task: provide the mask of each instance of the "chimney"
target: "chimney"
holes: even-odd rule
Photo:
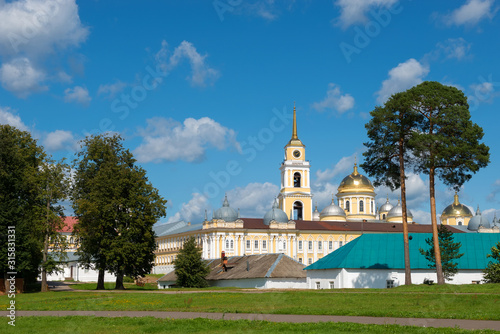
[[[221,254],[221,266],[223,267],[223,271],[227,271],[227,257],[225,255],[225,251],[222,251]]]
[[[247,260],[247,270],[248,272],[250,268],[249,261],[250,260]]]

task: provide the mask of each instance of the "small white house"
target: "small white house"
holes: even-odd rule
[[[210,286],[223,287],[256,288],[265,289],[279,288],[280,289],[307,289],[306,273],[304,270],[304,265],[283,254],[261,254],[259,255],[250,255],[229,257],[225,257],[215,260],[207,260],[210,270],[209,274],[205,277]],[[177,278],[175,272],[171,272],[158,280],[158,289],[164,289],[174,286]]]
[[[308,288],[315,289],[354,288],[389,288],[404,284],[405,279],[403,234],[365,234],[319,260],[305,268],[307,272]],[[458,264],[458,273],[447,283],[456,284],[464,284],[479,283],[484,279],[483,271],[490,260],[486,255],[491,253],[491,248],[500,242],[500,234],[454,233],[454,242],[461,242],[460,252],[465,254],[460,258],[454,261]],[[428,238],[432,238],[432,234],[426,233],[409,234],[410,259],[412,283],[421,284],[426,280],[437,282],[435,269],[430,268],[427,259],[419,252],[420,248],[429,250],[429,245],[424,241]]]

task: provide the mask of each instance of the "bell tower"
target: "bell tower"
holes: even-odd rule
[[[294,103],[293,116],[293,127],[292,136],[288,144],[284,147],[285,151],[285,155],[284,160],[280,167],[281,175],[281,189],[278,198],[280,207],[288,216],[290,220],[312,220],[312,197],[310,185],[310,165],[309,161],[305,160],[305,145],[298,139],[297,130],[296,109]]]

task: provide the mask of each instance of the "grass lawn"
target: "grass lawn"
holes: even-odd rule
[[[347,293],[336,290],[288,291],[254,293],[245,293],[233,291],[221,292],[207,292],[187,294],[176,293],[172,294],[132,292],[128,293],[98,292],[57,292],[22,294],[16,296],[16,305],[19,310],[114,310],[131,311],[135,310],[213,312],[251,313],[294,314],[337,315],[440,318],[500,320],[500,300],[499,285],[489,286],[485,285],[479,290],[473,286],[461,289],[461,293],[455,293],[452,286],[448,289],[434,286],[403,289],[351,291]],[[8,300],[7,296],[0,296],[0,309],[6,309]]]
[[[441,329],[391,325],[366,325],[350,323],[333,323],[329,322],[317,323],[302,323],[298,324],[288,323],[275,323],[263,321],[254,321],[240,320],[232,321],[201,319],[185,320],[158,319],[150,317],[140,318],[118,318],[84,317],[71,316],[73,317],[21,317],[16,320],[16,326],[5,330],[2,325],[2,332],[31,333],[66,333],[70,334],[87,333],[118,333],[122,334],[135,333],[233,333],[241,332],[248,333],[302,333],[306,332],[311,333],[496,333],[492,330],[473,331],[445,328]]]

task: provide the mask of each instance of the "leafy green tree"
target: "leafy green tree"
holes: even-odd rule
[[[365,126],[367,130],[369,141],[363,144],[367,147],[367,151],[363,153],[365,161],[361,166],[371,177],[375,177],[374,186],[384,185],[393,190],[400,188],[401,192],[401,196],[403,217],[403,228],[405,271],[405,285],[411,285],[411,276],[408,235],[405,175],[405,166],[411,163],[411,157],[409,145],[412,135],[420,116],[411,110],[411,101],[406,93],[396,93],[388,100],[383,107],[378,106],[370,113],[372,118]]]
[[[0,238],[1,242],[0,253],[0,269],[5,279],[7,272],[18,272],[17,277],[24,278],[26,283],[35,282],[39,272],[39,268],[42,258],[43,241],[42,232],[42,218],[39,214],[41,204],[39,196],[40,183],[39,170],[46,156],[43,150],[31,136],[28,132],[22,131],[8,125],[0,125]],[[14,241],[7,237],[10,225],[14,227],[15,233],[15,259],[11,263],[8,254],[8,241]]]
[[[457,263],[454,262],[455,259],[458,259],[464,255],[459,253],[459,250],[461,246],[460,242],[457,243],[453,242],[453,234],[446,226],[441,224],[438,229],[439,244],[440,250],[443,275],[446,280],[450,280],[458,271]],[[425,256],[429,263],[429,268],[436,268],[436,262],[433,238],[426,238],[426,243],[431,247],[427,250],[419,249],[420,253]]]
[[[202,259],[201,250],[197,245],[194,237],[191,236],[184,244],[180,250],[174,262],[175,267],[175,271],[177,278],[176,285],[184,287],[192,287],[199,288],[208,286],[205,277],[209,273],[209,269],[205,262]]]
[[[104,289],[104,271],[108,270],[116,275],[116,289],[124,289],[123,280],[124,275],[134,277],[143,276],[152,270],[156,246],[153,226],[161,216],[165,216],[165,201],[148,181],[145,170],[138,166],[132,155],[122,144],[123,139],[118,135],[109,136],[98,135],[87,137],[83,142],[83,150],[78,153],[78,158],[75,162],[75,182],[72,196],[74,212],[79,221],[74,231],[78,239],[78,254],[83,266],[97,269],[99,273],[97,289]]]
[[[484,281],[487,283],[500,283],[500,242],[496,244],[498,245],[492,247],[491,250],[491,254],[486,255],[489,258],[491,258],[496,262],[490,261],[484,271]]]
[[[483,136],[483,129],[471,121],[467,99],[463,93],[455,87],[445,86],[437,82],[424,82],[407,91],[411,98],[413,111],[421,115],[421,122],[418,130],[413,133],[412,144],[412,152],[415,156],[416,172],[422,172],[429,175],[429,183],[431,218],[438,284],[444,284],[444,279],[441,255],[439,251],[435,191],[435,176],[443,181],[445,185],[451,186],[457,190],[481,168],[485,167],[489,162],[489,149],[485,144],[480,142]]]
[[[41,207],[39,211],[39,215],[45,218],[43,222],[43,255],[41,266],[41,279],[42,277],[41,291],[44,292],[48,291],[47,278],[47,274],[63,271],[61,267],[61,260],[66,259],[67,240],[60,232],[64,226],[64,207],[58,204],[69,196],[69,166],[63,162],[55,162],[51,160],[47,160],[39,167],[40,183],[40,187],[38,196],[41,203],[46,203],[45,207]]]

